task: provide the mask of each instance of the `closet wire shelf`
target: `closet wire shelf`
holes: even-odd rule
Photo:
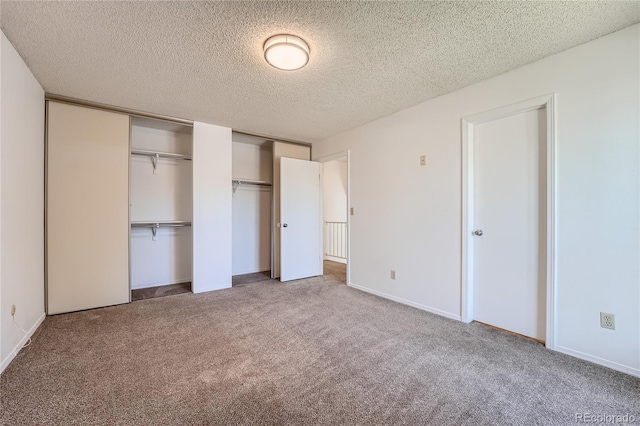
[[[191,156],[182,154],[171,153],[165,152],[160,152],[145,150],[136,149],[132,149],[131,152],[132,155],[141,156],[146,156],[151,158],[153,166],[153,174],[157,174],[158,160],[161,158],[177,160],[185,160],[190,161],[192,160]]]
[[[131,152],[132,155],[144,156],[153,157],[151,158],[157,157],[162,158],[175,159],[192,160],[191,156],[182,154],[171,153],[165,152],[159,152],[146,150],[132,149]]]
[[[131,222],[131,228],[150,228],[152,232],[152,238],[155,242],[157,234],[157,230],[160,228],[168,228],[191,227],[191,221],[159,221],[157,222]]]

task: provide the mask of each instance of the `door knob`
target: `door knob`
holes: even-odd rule
[[[282,226],[286,228],[287,226],[288,228],[288,224],[286,223],[285,222]]]
[[[478,229],[474,231],[474,235],[478,236],[482,236],[483,235],[483,231],[480,229]]]

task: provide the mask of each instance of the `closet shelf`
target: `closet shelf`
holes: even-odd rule
[[[265,181],[258,180],[240,179],[232,179],[233,191],[234,195],[239,185],[249,185],[268,186],[272,186],[272,183]]]
[[[150,157],[152,162],[153,168],[153,174],[156,175],[158,166],[158,159],[163,158],[177,160],[191,160],[191,157],[187,155],[171,153],[163,152],[150,151],[146,150],[132,149],[131,152],[132,155],[145,156]]]
[[[143,221],[137,221],[135,222],[131,222],[131,228],[150,228],[152,232],[152,240],[156,241],[157,231],[160,228],[167,228],[188,227],[192,226],[190,221],[157,221],[153,222]]]
[[[171,153],[165,152],[159,152],[146,150],[132,149],[131,151],[131,155],[146,156],[153,158],[162,158],[173,159],[180,160],[178,159],[187,160],[192,160],[191,156],[182,154]]]

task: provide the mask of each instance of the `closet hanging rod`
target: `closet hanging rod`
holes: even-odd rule
[[[249,185],[266,186],[271,187],[272,185],[273,184],[265,181],[256,180],[240,179],[232,179],[232,193],[235,194],[237,189],[239,185]]]
[[[131,227],[147,227],[154,228],[175,227],[187,227],[191,226],[191,221],[163,221],[149,222],[137,221],[135,222],[131,222]]]
[[[159,152],[146,150],[132,149],[131,152],[132,155],[145,156],[158,158],[161,158],[191,160],[191,156],[187,155],[171,153],[163,152]]]
[[[241,184],[259,185],[262,186],[272,186],[272,183],[265,181],[258,180],[238,179],[232,179],[232,183]]]
[[[157,230],[160,228],[167,228],[190,227],[192,222],[184,221],[165,221],[161,222],[159,221],[157,222],[131,222],[131,228],[147,228],[151,229],[152,233],[152,240],[156,242],[157,234]]]

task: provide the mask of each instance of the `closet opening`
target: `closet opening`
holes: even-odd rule
[[[139,117],[131,117],[130,198],[130,275],[131,301],[192,292],[192,233],[191,229],[193,197],[192,170],[192,127],[178,123]]]
[[[239,286],[271,279],[272,248],[272,210],[273,168],[273,141],[262,138],[233,132],[232,137],[232,273],[232,286]]]

